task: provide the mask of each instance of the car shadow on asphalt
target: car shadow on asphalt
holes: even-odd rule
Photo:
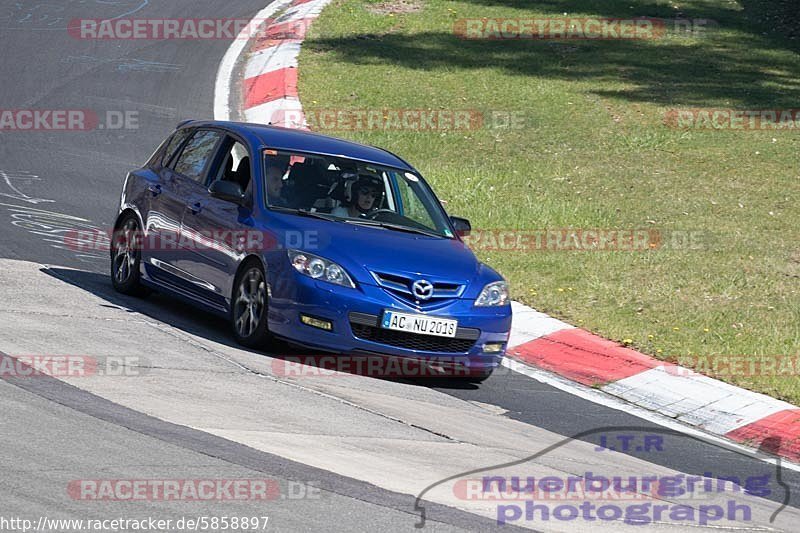
[[[236,342],[227,322],[218,316],[171,296],[155,292],[144,298],[123,295],[115,291],[107,274],[67,268],[51,267],[41,267],[41,272],[101,298],[106,302],[101,306],[143,315],[178,329],[186,333],[245,352],[286,361],[287,365],[302,363],[305,367],[316,366],[320,372],[329,372],[333,369],[372,379],[379,379],[438,389],[451,389],[474,390],[480,385],[468,381],[429,377],[403,378],[395,374],[388,376],[365,373],[364,369],[375,368],[365,364],[338,365],[333,358],[334,354],[308,353],[310,352],[277,340],[274,350],[256,350],[242,346]],[[380,368],[386,369],[385,362]]]

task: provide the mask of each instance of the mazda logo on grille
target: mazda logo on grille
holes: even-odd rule
[[[433,295],[433,285],[429,281],[425,280],[419,280],[414,282],[412,286],[412,292],[418,299],[423,300],[429,300]]]

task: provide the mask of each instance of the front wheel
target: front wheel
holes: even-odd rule
[[[137,219],[132,215],[128,215],[114,232],[111,244],[111,278],[115,290],[123,294],[135,296],[147,296],[151,291],[141,284],[140,262],[141,258],[141,231]]]
[[[231,308],[231,320],[237,342],[245,346],[256,348],[264,348],[270,340],[270,335],[267,324],[267,317],[268,303],[266,281],[263,268],[254,262],[243,268],[242,272],[237,276],[234,287],[233,302]]]

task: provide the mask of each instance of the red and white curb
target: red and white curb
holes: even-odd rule
[[[800,407],[701,375],[683,367],[661,361],[555,319],[517,302],[512,302],[514,316],[508,352],[511,357],[585,386],[594,388],[646,410],[715,435],[796,461],[800,461]],[[280,0],[271,4],[255,17],[267,19],[262,36],[245,44],[235,43],[226,55],[218,73],[215,101],[215,118],[228,121],[232,115],[244,117],[245,121],[294,128],[307,129],[297,88],[297,60],[307,29],[331,0]],[[241,109],[230,110],[230,85],[235,64],[240,56],[245,56],[240,98]]]
[[[297,89],[297,60],[307,29],[331,0],[277,0],[259,13],[255,20],[265,20],[257,39],[238,39],[228,51],[218,72],[215,99],[215,116],[228,120],[232,116],[242,117],[245,121],[294,128],[307,129]],[[239,88],[240,92],[234,100],[240,103],[240,109],[230,110],[229,105],[230,99],[230,85],[235,65],[240,57],[244,57],[243,78]]]
[[[800,409],[791,404],[701,375],[681,366],[661,361],[550,317],[514,302],[514,324],[508,350],[510,356],[573,381],[605,392],[642,408],[743,444],[800,462]]]

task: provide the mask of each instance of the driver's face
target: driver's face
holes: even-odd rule
[[[377,191],[373,188],[369,187],[368,189],[367,187],[359,189],[358,194],[358,203],[359,207],[363,210],[368,210],[373,208],[373,205],[378,195]]]
[[[283,173],[280,167],[273,166],[268,168],[267,173],[268,194],[274,198],[280,196],[283,185],[282,176],[283,178]]]

